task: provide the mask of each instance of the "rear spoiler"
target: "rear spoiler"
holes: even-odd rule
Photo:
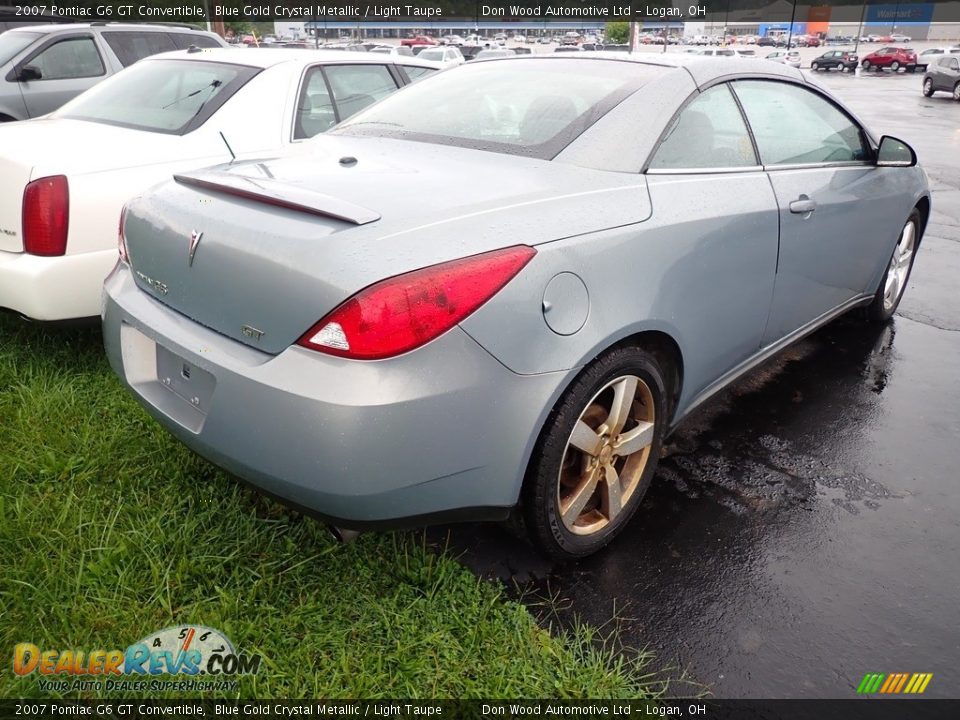
[[[320,216],[329,217],[358,225],[363,225],[379,220],[381,215],[367,208],[321,193],[269,179],[254,178],[217,172],[197,172],[188,174],[174,174],[174,180],[179,183],[226,194],[274,206]]]

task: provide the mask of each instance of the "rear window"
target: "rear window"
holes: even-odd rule
[[[17,31],[8,31],[0,34],[0,65],[7,63],[25,48],[34,42],[37,38],[41,37],[41,33],[36,33]]]
[[[437,74],[429,83],[415,84],[339,125],[333,134],[366,135],[398,138],[548,159],[552,158],[619,102],[663,70],[654,66],[614,61],[535,58],[512,61],[508,60],[463,66],[455,72]]]
[[[185,134],[199,127],[236,92],[261,70],[234,64],[200,61],[159,59],[134,65],[85,93],[55,112],[54,116],[109,124],[136,129],[171,134]]]

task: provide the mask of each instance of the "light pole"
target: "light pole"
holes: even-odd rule
[[[795,17],[796,11],[797,0],[793,0],[792,10],[788,35],[787,50],[788,52],[792,44],[792,37]]]

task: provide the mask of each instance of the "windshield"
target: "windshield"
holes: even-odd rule
[[[13,58],[22,50],[28,46],[41,36],[39,33],[19,31],[8,31],[0,34],[0,65],[5,64]]]
[[[53,116],[111,124],[134,129],[171,134],[185,134],[200,126],[241,87],[260,71],[255,68],[231,64],[189,60],[150,60],[137,63],[78,97],[53,114]]]
[[[438,74],[425,83],[412,85],[342,123],[332,133],[390,137],[550,159],[624,98],[665,69],[650,65],[595,59],[583,61],[569,59],[538,58],[494,61],[462,66],[453,72]]]

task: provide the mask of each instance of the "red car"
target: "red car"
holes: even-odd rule
[[[439,43],[434,39],[427,36],[419,35],[412,38],[406,38],[400,41],[402,46],[425,45],[438,45]]]
[[[917,62],[917,56],[914,50],[908,48],[886,47],[863,57],[860,63],[862,70],[889,68],[896,73],[901,68],[906,68],[909,73],[915,71]]]

